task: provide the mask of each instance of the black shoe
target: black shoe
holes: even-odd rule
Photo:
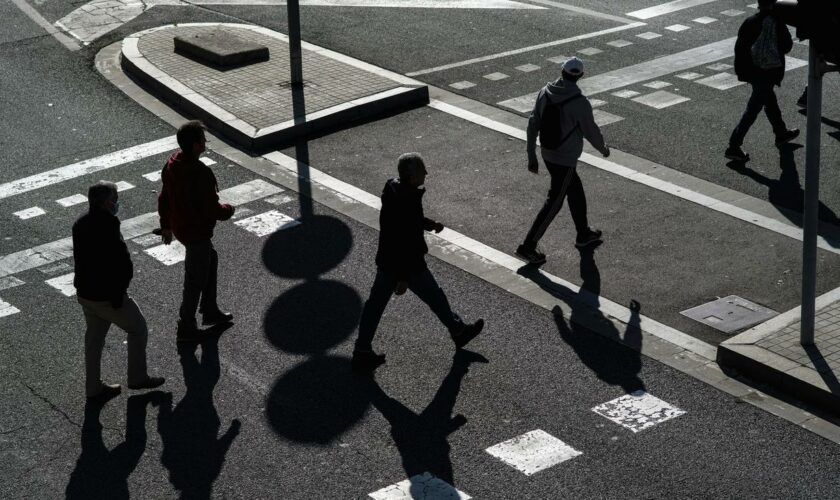
[[[102,402],[107,401],[115,397],[121,393],[121,386],[118,384],[107,384],[103,383],[101,389],[98,393],[93,395],[87,396],[87,399],[91,401],[97,401]]]
[[[775,144],[777,147],[787,143],[799,136],[800,131],[797,127],[793,129],[787,130],[781,134],[776,136]]]
[[[546,262],[546,256],[535,248],[530,248],[520,244],[515,253],[520,257],[524,259],[528,264],[534,264],[532,265],[542,264]]]
[[[484,326],[484,319],[478,319],[475,323],[465,326],[461,333],[452,336],[452,339],[459,350],[464,347],[481,332]]]
[[[741,147],[729,146],[726,150],[724,154],[725,157],[730,160],[742,162],[746,162],[750,160],[750,156],[743,151]]]
[[[200,331],[197,327],[195,321],[191,321],[179,320],[176,336],[177,342],[195,342],[200,340]]]
[[[593,244],[602,242],[602,231],[596,229],[588,228],[586,232],[579,234],[576,239],[575,246],[578,248],[583,248]]]
[[[353,371],[357,373],[368,374],[372,372],[385,363],[385,354],[377,354],[372,351],[354,351],[351,363]]]
[[[132,390],[148,389],[152,389],[160,386],[164,384],[166,378],[160,377],[156,377],[149,376],[147,379],[139,384],[129,384],[128,388]]]
[[[233,318],[233,314],[228,312],[221,311],[220,309],[215,309],[217,310],[207,313],[202,313],[202,326],[210,326],[224,323],[228,323],[232,322]]]

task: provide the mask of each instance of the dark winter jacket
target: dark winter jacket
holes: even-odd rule
[[[735,55],[734,70],[739,80],[744,82],[769,81],[776,85],[780,85],[784,77],[785,70],[784,63],[784,55],[792,51],[793,41],[787,26],[781,21],[776,21],[778,47],[779,53],[782,58],[782,66],[768,70],[763,70],[754,64],[752,54],[752,47],[761,33],[763,21],[769,15],[773,13],[769,11],[762,11],[746,19],[739,30],[735,46]]]
[[[179,151],[171,156],[162,172],[162,188],[158,200],[158,211],[162,229],[171,229],[174,235],[181,243],[186,244],[207,240],[211,238],[217,220],[228,220],[233,214],[233,208],[229,205],[219,203],[217,180],[211,169],[196,158],[191,158]]]
[[[430,231],[435,227],[436,222],[424,216],[422,202],[425,189],[416,188],[397,179],[390,179],[385,185],[381,198],[379,247],[376,257],[376,264],[382,269],[395,274],[400,281],[407,281],[410,274],[427,268],[424,257],[428,250],[423,231]]]
[[[93,209],[75,221],[72,229],[73,253],[75,268],[74,284],[78,297],[94,301],[109,301],[120,304],[133,276],[133,267],[129,252],[121,234],[119,219],[104,209]]]

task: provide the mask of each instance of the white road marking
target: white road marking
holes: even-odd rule
[[[708,16],[704,16],[704,17],[697,18],[692,21],[696,23],[705,25],[713,23],[719,21],[715,18],[709,17]]]
[[[509,76],[503,73],[499,72],[496,72],[485,75],[482,77],[491,81],[496,81],[508,78]]]
[[[528,95],[522,96],[498,102],[497,104],[521,113],[529,113],[533,110],[536,99],[536,93]]]
[[[45,30],[69,50],[74,51],[79,50],[81,47],[76,41],[58,30],[45,19],[41,14],[28,4],[26,0],[12,0],[13,3],[26,15]]]
[[[694,80],[703,76],[702,74],[694,72],[687,72],[676,75],[677,78],[679,78],[687,80]]]
[[[488,453],[529,476],[582,454],[582,453],[541,429],[537,429],[490,447],[484,450]]]
[[[76,295],[76,290],[73,284],[74,273],[70,273],[44,281],[45,283],[57,290],[67,297],[72,297]]]
[[[636,35],[637,37],[642,39],[649,40],[661,37],[663,35],[653,32],[646,32],[644,33],[638,34]]]
[[[144,252],[153,257],[165,265],[170,266],[185,261],[185,248],[181,243],[174,239],[170,244],[160,244],[160,245],[144,249]]]
[[[676,32],[680,32],[691,29],[689,28],[691,27],[680,24],[676,24],[665,27],[665,29],[671,31]]]
[[[275,205],[281,205],[285,204],[294,200],[293,196],[287,195],[279,195],[267,198],[263,201]]]
[[[203,164],[207,166],[211,166],[216,164],[216,161],[208,157],[201,157],[200,160]]]
[[[116,183],[117,191],[120,192],[132,189],[135,187],[134,185],[129,183],[125,181],[120,181]]]
[[[153,234],[148,234],[132,239],[131,241],[143,247],[148,247],[161,242],[161,236]]]
[[[20,312],[20,310],[8,303],[0,299],[0,317],[9,316]]]
[[[713,71],[725,71],[732,68],[733,66],[729,64],[723,63],[716,63],[705,67]]]
[[[722,11],[721,14],[730,17],[736,17],[741,15],[745,13],[744,11],[734,9],[730,9],[728,10]]]
[[[23,193],[59,183],[75,178],[104,170],[172,150],[178,147],[174,136],[172,136],[132,147],[41,173],[0,185],[0,199],[6,198]]]
[[[623,117],[612,114],[600,109],[593,109],[593,117],[595,122],[599,127],[603,127],[623,120]]]
[[[758,3],[755,3],[747,5],[747,7],[754,9],[758,9]]]
[[[626,30],[646,25],[640,22],[616,27],[576,36],[512,50],[457,62],[407,73],[406,76],[411,77],[437,72],[473,64],[497,59],[565,44]]]
[[[672,84],[668,82],[662,81],[655,81],[644,84],[643,86],[654,89],[660,89],[671,86]]]
[[[375,500],[468,500],[473,498],[442,480],[427,472],[422,474],[414,476],[408,479],[373,492],[367,495]]]
[[[625,47],[633,44],[633,43],[626,40],[619,39],[614,41],[608,42],[606,44],[614,47],[619,48]]]
[[[551,62],[557,64],[564,64],[569,58],[570,57],[565,55],[561,55],[553,57],[545,59]]]
[[[667,403],[639,389],[639,391],[620,397],[593,408],[592,411],[636,433],[668,420],[684,415],[686,412]]]
[[[635,20],[625,18],[573,5],[561,3],[554,0],[529,0],[530,2],[573,12],[587,16],[619,23],[624,24],[636,24]]]
[[[235,222],[234,224],[260,237],[266,236],[278,231],[301,225],[300,221],[294,219],[276,210],[271,210],[266,212],[244,219]]]
[[[687,97],[671,93],[660,89],[659,91],[633,98],[632,100],[656,109],[662,109],[673,106],[680,103],[691,100]]]
[[[539,66],[532,64],[523,64],[525,65],[516,66],[515,69],[522,72],[532,72],[540,69],[540,66]]]
[[[0,291],[8,289],[19,286],[25,284],[25,282],[15,277],[11,276],[6,276],[8,277],[0,278]]]
[[[64,207],[69,207],[83,203],[88,201],[87,197],[81,194],[74,194],[74,195],[60,199],[55,202]]]
[[[237,220],[250,215],[254,213],[254,210],[246,207],[245,208],[241,208],[237,209],[232,217],[233,220]]]
[[[640,95],[640,92],[635,91],[627,89],[628,90],[623,90],[611,93],[613,96],[621,98],[631,98]]]
[[[594,108],[605,105],[606,103],[607,102],[599,99],[590,99],[590,105]]]
[[[162,174],[163,173],[159,170],[151,172],[144,174],[141,176],[152,182],[156,182],[161,180]]]
[[[25,220],[36,217],[46,214],[46,211],[39,207],[36,206],[12,213],[12,214],[22,220]]]
[[[577,51],[580,53],[589,56],[595,55],[603,52],[602,50],[594,47],[589,47]]]
[[[469,88],[476,86],[476,84],[468,81],[461,81],[450,84],[449,86],[458,90],[461,90]]]
[[[65,263],[61,262],[45,266],[39,267],[38,270],[44,274],[48,275],[61,273],[72,270],[72,267]]]
[[[717,1],[715,0],[675,0],[670,2],[643,9],[627,13],[626,16],[644,20],[653,18],[701,5]]]
[[[739,86],[744,84],[744,82],[739,81],[736,76],[730,73],[723,72],[700,79],[695,80],[695,82],[718,90],[725,90]]]

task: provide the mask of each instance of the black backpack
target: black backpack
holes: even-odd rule
[[[557,103],[548,103],[543,110],[540,121],[540,125],[539,138],[541,146],[550,149],[556,149],[566,141],[574,131],[574,129],[563,135],[561,128],[563,113],[563,107],[566,103],[582,96],[581,93],[571,97]]]

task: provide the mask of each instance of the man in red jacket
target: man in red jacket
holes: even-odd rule
[[[217,302],[217,279],[218,257],[211,240],[216,222],[230,219],[235,211],[233,206],[219,203],[217,181],[211,169],[199,161],[199,157],[205,150],[206,139],[203,124],[199,121],[189,121],[180,127],[176,135],[180,150],[170,157],[162,172],[162,189],[158,199],[158,207],[163,243],[170,244],[174,235],[186,248],[184,287],[177,332],[177,341],[193,341],[198,339],[199,333],[195,317],[197,307],[202,314],[202,325],[212,325],[230,322],[234,315],[219,309]]]

